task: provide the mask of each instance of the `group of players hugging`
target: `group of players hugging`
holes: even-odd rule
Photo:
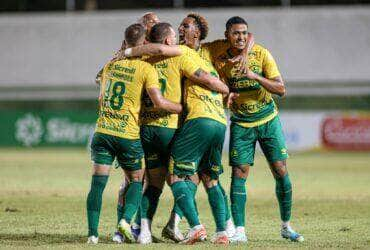
[[[254,42],[253,35],[248,32],[248,23],[242,18],[234,15],[226,23],[225,38],[207,43],[201,43],[207,36],[209,28],[206,19],[199,14],[191,13],[184,18],[178,29],[179,41],[178,46],[175,29],[168,23],[160,22],[156,14],[151,12],[144,15],[138,22],[127,27],[121,48],[99,73],[96,80],[100,87],[99,104],[99,115],[91,145],[91,155],[93,166],[91,188],[87,198],[88,244],[98,244],[98,226],[103,194],[114,159],[126,174],[120,189],[117,210],[117,230],[112,241],[146,244],[159,240],[152,236],[151,226],[165,182],[169,185],[174,198],[174,205],[168,222],[161,233],[163,237],[179,243],[190,244],[206,240],[208,234],[200,221],[195,196],[198,186],[201,181],[206,191],[217,231],[210,241],[216,244],[247,243],[245,228],[245,211],[247,198],[246,183],[250,168],[254,162],[255,149],[257,140],[268,162],[276,183],[276,194],[279,205],[281,220],[281,237],[301,243],[303,236],[294,231],[290,225],[292,198],[292,187],[286,166],[287,151],[277,108],[271,95],[285,96],[285,86],[275,61],[268,50]],[[230,139],[229,156],[232,169],[230,196],[230,203],[219,178],[223,171],[221,159],[227,123],[225,108],[230,108]],[[186,235],[182,234],[178,224],[184,216],[190,228]],[[141,164],[145,157],[145,169]]]

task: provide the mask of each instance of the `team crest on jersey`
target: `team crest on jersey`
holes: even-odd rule
[[[284,148],[282,149],[281,150],[282,155],[283,154],[287,154],[287,150],[288,149]]]
[[[233,158],[238,156],[238,153],[236,149],[232,149],[230,154],[231,158],[232,156]]]

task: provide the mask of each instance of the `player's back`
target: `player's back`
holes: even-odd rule
[[[158,86],[158,78],[157,74],[151,65],[143,61],[136,58],[108,62],[104,67],[101,78],[100,93],[100,99],[99,116],[96,127],[96,131],[107,134],[129,139],[135,139],[139,138],[139,114],[141,107],[141,100],[144,87],[154,86]]]
[[[160,56],[155,56],[144,59],[155,68],[158,74],[160,87],[163,97],[171,101],[177,103],[181,103],[182,99],[182,79],[187,76],[192,75],[199,67],[197,64],[192,62],[189,51],[190,49],[185,46],[180,46],[183,53],[181,56],[170,57]],[[142,109],[141,116],[142,124],[147,125],[174,128],[174,129],[178,128],[179,118],[178,114],[174,114],[164,111],[160,111],[154,108],[152,103],[147,95],[144,95],[144,105]]]

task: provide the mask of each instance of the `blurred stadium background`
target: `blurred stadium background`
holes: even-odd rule
[[[272,52],[286,81],[288,96],[283,100],[278,99],[289,150],[306,150],[325,147],[370,150],[370,123],[369,119],[370,99],[370,6],[364,4],[370,2],[365,0],[269,0],[259,1],[226,0],[218,1],[166,0],[158,1],[80,0],[52,1],[32,0],[4,1],[0,2],[0,48],[2,52],[0,74],[0,131],[8,131],[0,135],[0,146],[23,146],[84,145],[91,134],[96,116],[96,100],[98,89],[94,82],[95,74],[120,46],[125,26],[134,22],[146,11],[155,11],[161,19],[177,27],[187,12],[193,10],[205,15],[211,25],[208,41],[223,37],[225,21],[231,16],[240,15],[247,20],[257,42],[262,44]]]
[[[177,27],[187,12],[196,11],[205,16],[211,25],[208,40],[223,38],[225,23],[230,16],[239,15],[247,20],[257,42],[269,49],[275,58],[287,84],[287,98],[277,100],[289,149],[293,156],[289,163],[295,187],[295,223],[307,239],[306,248],[333,247],[354,248],[368,248],[370,243],[369,232],[370,191],[368,187],[370,175],[370,9],[370,0],[174,0],[1,0],[0,7],[0,181],[3,185],[0,191],[0,221],[4,227],[0,228],[0,242],[8,246],[37,246],[51,244],[85,243],[85,221],[80,221],[84,214],[85,199],[90,179],[87,145],[95,125],[98,88],[94,82],[96,73],[121,45],[124,29],[147,11],[155,11],[161,20],[169,22]],[[250,181],[251,219],[251,247],[287,247],[283,241],[271,241],[269,233],[278,238],[278,231],[271,228],[278,223],[272,179],[266,166],[255,169]],[[103,234],[113,231],[115,223],[115,197],[121,177],[115,173],[106,192],[101,225]],[[167,210],[159,212],[159,219],[165,221],[170,203],[161,203]],[[230,172],[227,168],[223,180],[228,189]],[[211,216],[209,212],[202,220],[212,227]],[[206,207],[206,197],[202,189],[200,196],[203,200],[201,210]],[[266,165],[262,157],[258,156],[256,165]],[[164,200],[172,199],[166,190]],[[155,234],[159,233],[160,227],[155,227]],[[60,245],[68,248],[72,245]],[[224,162],[227,166],[226,153]]]

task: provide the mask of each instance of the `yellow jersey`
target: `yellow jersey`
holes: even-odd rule
[[[199,84],[197,84],[188,79],[185,82],[185,92],[184,96],[186,111],[186,120],[194,119],[199,118],[209,118],[217,121],[226,125],[226,117],[223,102],[223,98],[222,94],[211,90]],[[197,62],[202,65],[201,68],[205,71],[218,78],[218,74],[211,62],[210,57],[206,57],[202,48],[202,46],[198,51],[192,50],[192,58]]]
[[[217,61],[217,66],[216,67],[221,76],[226,80],[231,92],[239,93],[239,97],[234,102],[231,108],[232,113],[231,120],[245,127],[253,127],[261,125],[273,119],[277,115],[278,111],[271,94],[257,81],[248,79],[247,77],[239,76],[235,65],[225,62],[225,60],[234,57],[230,54],[230,50],[228,50],[222,54]],[[274,59],[268,50],[261,46],[255,43],[248,55],[248,66],[250,70],[266,78],[271,79],[280,76],[280,73]]]
[[[139,115],[141,107],[143,93],[145,89],[152,88],[160,88],[156,70],[148,63],[136,58],[131,58],[107,63],[104,67],[101,75],[100,92],[99,116],[96,125],[96,132],[107,134],[128,139],[139,139]]]
[[[175,103],[181,103],[182,99],[182,81],[183,77],[188,77],[194,74],[201,66],[199,62],[194,60],[191,56],[192,55],[191,51],[188,47],[180,45],[182,51],[182,55],[174,57],[154,56],[144,59],[155,68],[158,74],[160,87],[163,97]],[[171,128],[176,130],[179,126],[179,114],[172,114],[166,111],[155,109],[148,95],[144,95],[143,101],[144,103],[141,113],[141,119],[142,125],[147,125]]]

